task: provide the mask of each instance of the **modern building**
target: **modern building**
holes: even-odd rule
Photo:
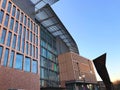
[[[33,90],[51,90],[62,89],[60,81],[60,77],[59,64],[58,59],[59,55],[69,52],[73,52],[74,53],[79,54],[79,51],[75,41],[74,40],[71,36],[68,31],[52,9],[50,5],[51,5],[58,1],[59,0],[0,0],[0,90],[18,89]]]
[[[60,71],[60,78],[61,86],[63,87],[67,87],[67,90],[97,90],[98,86],[97,88],[97,82],[93,66],[92,61],[81,56],[79,56],[79,54],[73,52],[69,52],[67,53],[66,53],[59,55],[58,59],[59,63]]]

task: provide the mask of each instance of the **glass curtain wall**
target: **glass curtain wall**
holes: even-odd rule
[[[41,50],[40,55],[41,53],[40,60],[40,67],[41,65],[40,70],[40,75],[41,73],[40,77],[41,83],[41,87],[58,87],[59,85],[59,75],[58,62],[57,57],[56,44],[55,37],[53,37],[42,25],[41,27],[41,36],[40,34],[41,38],[40,36],[41,43],[40,41],[41,45],[40,43],[41,47],[40,45],[41,49],[39,50]]]

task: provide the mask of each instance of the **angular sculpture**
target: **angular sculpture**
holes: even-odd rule
[[[95,66],[97,71],[104,83],[106,87],[106,90],[113,90],[111,80],[110,82],[109,74],[108,74],[105,64],[106,66],[106,53],[102,55],[93,60],[93,62]]]

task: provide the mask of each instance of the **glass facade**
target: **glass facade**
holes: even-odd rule
[[[39,47],[41,47],[40,51],[41,49],[40,63],[40,67],[41,65],[40,71],[41,73],[40,72],[41,87],[48,87],[46,86],[54,87],[58,87],[59,85],[59,71],[58,66],[57,55],[56,51],[57,52],[56,48],[55,37],[54,37],[43,27],[41,27],[41,33],[40,37],[41,36],[40,38],[41,42],[41,46]]]

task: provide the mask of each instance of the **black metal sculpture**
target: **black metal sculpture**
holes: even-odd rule
[[[95,66],[97,71],[104,83],[106,87],[106,90],[113,90],[112,84],[109,77],[107,70],[105,64],[106,66],[106,53],[93,60],[93,62]]]

